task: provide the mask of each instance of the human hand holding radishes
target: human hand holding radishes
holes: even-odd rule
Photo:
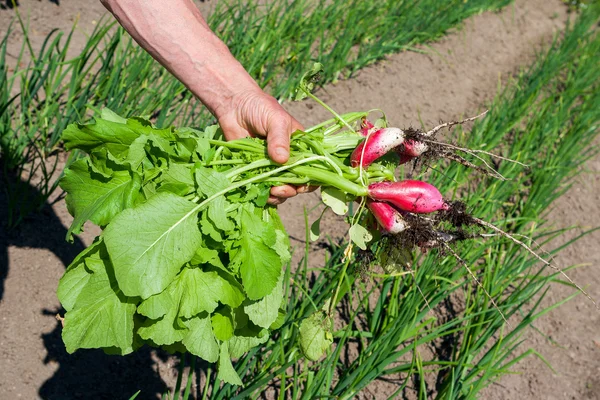
[[[249,136],[266,138],[267,144],[268,156],[274,161],[283,164],[289,160],[290,137],[293,132],[304,129],[302,125],[294,118],[278,103],[276,99],[257,88],[258,89],[243,92],[235,95],[227,102],[215,110],[215,114],[227,140],[239,139]],[[284,185],[272,187],[269,204],[280,204],[286,199],[314,189],[307,186]]]
[[[173,0],[166,2],[159,0],[100,0],[138,43],[194,93],[219,121],[227,140],[238,139],[249,135],[263,137],[267,140],[269,157],[275,162],[285,163],[289,157],[289,145],[291,133],[303,127],[273,97],[263,92],[239,62],[234,58],[225,44],[213,33],[192,0]],[[285,185],[273,188],[269,203],[278,204],[298,193],[310,191],[309,187]]]

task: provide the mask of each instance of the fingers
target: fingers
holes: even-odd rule
[[[303,186],[298,186],[296,189],[296,193],[299,194],[312,192],[319,188],[317,187],[319,186],[301,185]]]
[[[220,126],[222,130],[226,140],[232,140],[241,139],[246,137],[250,135],[250,132],[238,123],[236,118],[233,118],[229,116],[224,116],[219,122]]]
[[[277,205],[281,204],[287,200],[287,198],[293,197],[297,195],[297,190],[295,186],[289,185],[285,185],[281,186],[271,187],[271,195],[266,203],[273,205]]]
[[[289,198],[296,196],[297,194],[313,192],[319,187],[306,185],[299,186],[287,185],[271,187],[271,195],[266,203],[273,205],[278,205],[283,203]]]
[[[271,195],[267,201],[267,204],[274,205],[279,205],[285,202],[287,200],[278,197],[272,196]]]
[[[297,188],[291,185],[284,185],[282,186],[276,186],[271,188],[271,196],[279,198],[285,199],[296,196],[297,192]]]
[[[267,149],[269,157],[274,161],[282,164],[288,161],[289,157],[290,137],[292,128],[290,123],[289,116],[286,118],[276,117],[270,119],[267,134]]]
[[[292,133],[297,130],[303,130],[302,125],[283,109],[281,105],[277,104],[278,110],[277,110],[271,114],[267,126],[266,138],[269,157],[274,161],[280,163],[284,163],[288,161],[290,148],[290,138]]]

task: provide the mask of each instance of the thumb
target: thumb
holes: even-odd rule
[[[277,115],[270,119],[267,132],[267,149],[269,157],[274,161],[282,164],[288,161],[289,157],[290,138],[293,128],[289,115]]]

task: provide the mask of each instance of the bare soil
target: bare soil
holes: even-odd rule
[[[16,232],[0,233],[0,399],[34,399],[125,399],[141,388],[141,399],[155,399],[168,387],[174,386],[174,360],[161,352],[146,350],[124,357],[107,356],[98,351],[79,351],[73,355],[66,354],[60,335],[60,327],[54,317],[61,309],[55,294],[58,280],[71,260],[99,231],[91,226],[72,246],[63,241],[70,219],[63,202],[59,202],[23,224]],[[506,82],[508,76],[531,62],[536,52],[564,27],[568,15],[560,0],[519,0],[500,13],[486,13],[469,19],[463,27],[423,50],[429,54],[401,53],[359,72],[353,79],[328,86],[318,94],[332,107],[343,112],[382,107],[393,124],[401,127],[420,126],[419,115],[426,127],[432,127],[442,120],[453,120],[478,114],[494,96],[499,85]],[[524,337],[523,349],[536,348],[553,367],[554,372],[538,359],[531,357],[512,368],[520,374],[506,376],[488,388],[481,397],[487,399],[600,399],[600,313],[581,295],[541,319]],[[89,32],[105,12],[98,1],[42,1],[22,0],[19,9],[23,16],[30,15],[33,47],[39,47],[52,28],[68,29],[78,17],[80,34],[75,37],[75,46],[84,44],[84,32]],[[587,162],[585,171],[566,195],[548,211],[557,228],[571,226],[577,227],[561,240],[565,241],[586,229],[600,226],[600,157]],[[575,281],[587,287],[594,298],[600,299],[600,231],[583,238],[561,253],[557,261],[559,265],[586,264],[570,274]],[[318,193],[301,195],[279,207],[296,249],[295,261],[299,259],[305,244],[304,209],[310,210],[318,204]],[[321,108],[308,102],[285,105],[307,127],[329,117]],[[328,213],[321,227],[334,241],[345,235],[344,224]],[[386,399],[395,388],[376,381],[359,398]],[[548,295],[547,304],[573,294],[573,288],[556,284]],[[15,12],[0,1],[0,35],[4,32]],[[312,243],[310,263],[316,266],[322,263],[325,252]],[[10,40],[15,53],[20,45],[21,35],[15,31]],[[6,218],[5,201],[0,196],[0,219]],[[200,5],[205,10],[215,2],[205,2]],[[311,220],[317,217],[317,210],[310,214]]]

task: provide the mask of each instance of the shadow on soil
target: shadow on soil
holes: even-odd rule
[[[57,371],[39,389],[39,397],[44,400],[105,399],[128,399],[139,390],[143,390],[135,400],[156,399],[168,388],[153,367],[155,363],[152,357],[153,351],[148,348],[142,348],[135,353],[124,357],[107,355],[97,350],[80,350],[71,355],[67,353],[61,338],[61,327],[57,320],[54,330],[41,336],[47,352],[44,362],[57,364]],[[35,189],[0,172],[0,301],[4,298],[6,279],[10,269],[18,269],[19,265],[9,265],[8,246],[48,249],[57,256],[66,267],[85,246],[77,237],[72,245],[64,241],[67,230],[49,205],[45,204],[40,211],[27,217],[15,228],[9,230],[5,227],[9,219],[9,200],[6,191],[10,184],[10,190],[18,190],[18,204],[12,204],[20,211],[29,207],[27,199],[35,198],[38,194]],[[64,309],[40,310],[41,313],[50,317],[59,314],[64,315]],[[166,362],[168,354],[156,353],[159,358]]]
[[[101,350],[79,350],[73,354],[68,354],[65,349],[61,337],[61,327],[58,323],[53,331],[42,335],[43,341],[48,353],[43,363],[58,363],[59,367],[52,377],[45,382],[39,389],[39,397],[44,400],[109,399],[130,399],[138,390],[142,390],[135,400],[144,400],[157,399],[167,390],[167,386],[153,368],[154,361],[152,355],[154,351],[147,347],[143,347],[134,353],[126,356],[113,356],[104,354]],[[64,312],[64,310],[44,310],[44,314],[53,315]],[[169,357],[166,353],[157,353],[158,357],[164,361]]]

